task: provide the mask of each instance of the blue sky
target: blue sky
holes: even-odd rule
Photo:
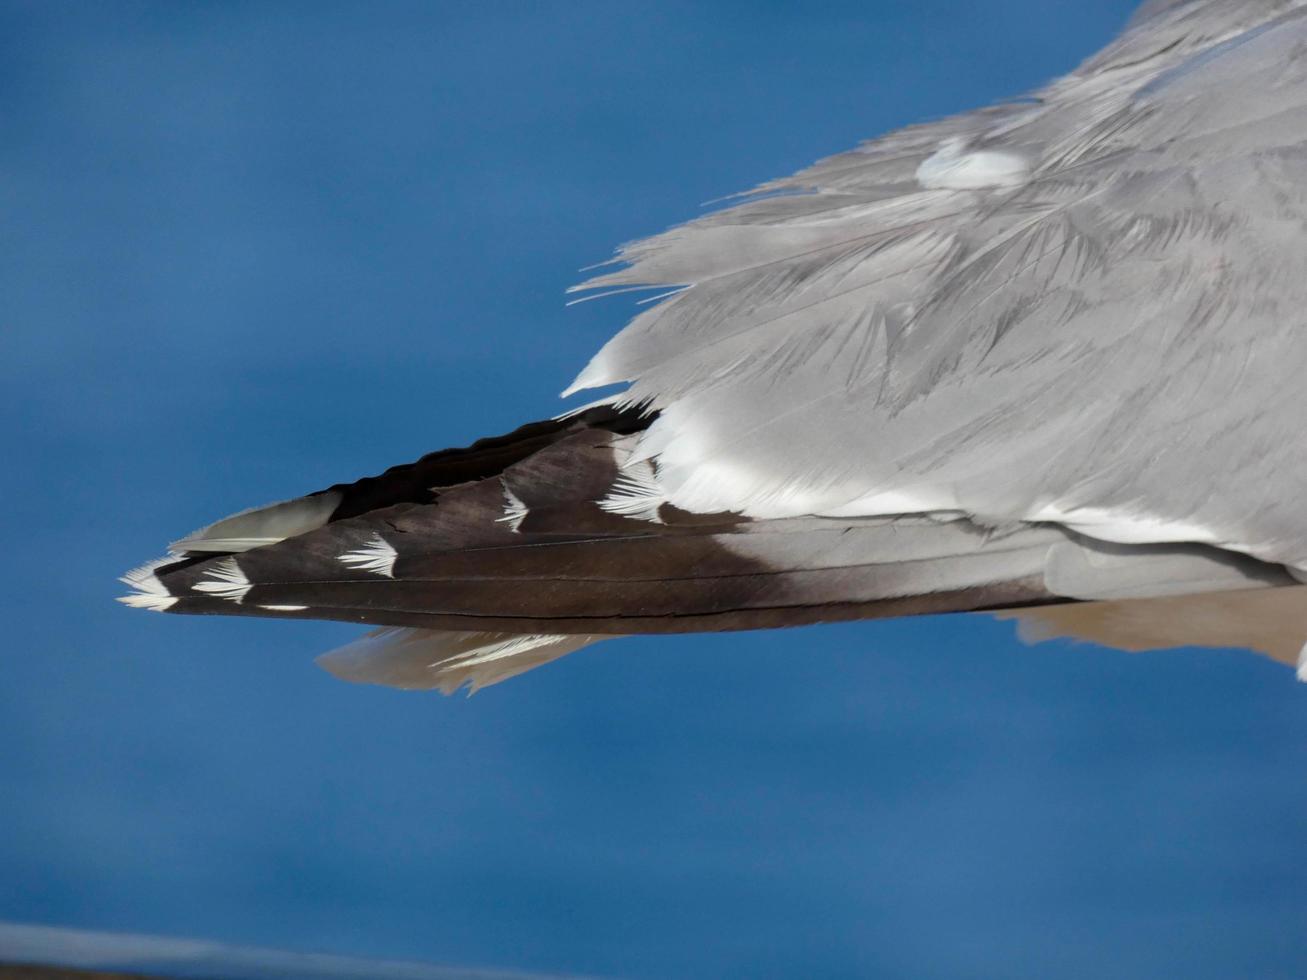
[[[315,669],[312,656],[355,635],[346,626],[154,616],[116,606],[116,576],[189,529],[244,506],[300,494],[556,412],[558,391],[632,309],[618,300],[564,308],[563,289],[619,243],[696,215],[698,206],[899,125],[1022,93],[1099,48],[1130,13],[1125,0],[999,0],[958,3],[61,3],[0,3],[0,436],[6,516],[0,582],[8,626],[0,700],[0,918],[364,955],[630,976],[1292,976],[1307,954],[1307,696],[1284,668],[1240,653],[1121,654],[1061,644],[1022,648],[1007,625],[969,618],[840,625],[779,633],[637,640],[599,646],[469,700],[346,686]]]

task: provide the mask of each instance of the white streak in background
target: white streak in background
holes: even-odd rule
[[[501,484],[505,500],[505,508],[503,516],[496,519],[497,523],[507,523],[511,532],[518,533],[521,525],[529,513],[529,509],[525,504],[508,486],[502,479]]]
[[[374,534],[368,543],[362,548],[341,554],[337,559],[352,568],[377,574],[394,579],[393,569],[397,554],[396,550],[378,534]]]
[[[615,638],[609,635],[558,635],[426,630],[418,628],[382,628],[368,633],[352,643],[317,657],[318,665],[342,680],[416,690],[437,689],[449,695],[466,684],[471,693],[556,659],[599,640]]]
[[[1300,682],[1307,683],[1307,645],[1304,645],[1299,654],[1297,668],[1297,677]]]
[[[978,190],[1017,187],[1029,178],[1029,164],[1025,159],[1013,153],[990,150],[967,151],[968,141],[961,137],[953,137],[944,141],[937,152],[921,163],[916,172],[916,178],[922,187],[928,190]]]
[[[194,590],[204,592],[220,598],[238,603],[242,602],[252,586],[235,558],[227,558],[214,564],[207,572],[211,578],[197,582],[193,587]]]
[[[638,460],[627,464],[622,468],[608,494],[598,501],[598,506],[606,512],[620,515],[628,518],[662,524],[658,509],[668,500],[658,479],[654,464],[647,460]]]
[[[182,977],[222,977],[231,980],[425,980],[563,980],[566,976],[480,968],[475,970],[405,961],[370,960],[316,953],[309,954],[262,948],[230,946],[211,941],[92,931],[0,922],[0,947],[7,961],[106,971],[136,975]]]
[[[167,555],[133,569],[122,576],[119,580],[134,589],[134,593],[126,596],[118,597],[117,601],[134,608],[140,608],[163,612],[176,603],[177,597],[171,595],[167,589],[154,573],[158,567],[177,561],[177,556]]]
[[[285,612],[297,612],[307,610],[309,607],[301,605],[258,605],[257,608],[268,611]]]

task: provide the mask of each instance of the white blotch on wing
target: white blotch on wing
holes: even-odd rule
[[[1028,179],[1030,170],[1028,162],[1018,154],[994,150],[969,150],[967,139],[954,137],[943,142],[937,152],[921,163],[916,172],[916,179],[923,188],[929,190],[978,190],[1017,187]]]
[[[131,570],[121,577],[120,581],[135,589],[134,593],[126,596],[118,597],[118,601],[133,608],[141,608],[163,612],[176,603],[178,597],[172,596],[155,574],[155,570],[161,566],[179,560],[173,555],[167,555]]]
[[[374,534],[367,544],[361,548],[341,554],[337,559],[352,568],[394,578],[393,568],[397,555],[396,550],[378,534]]]
[[[504,515],[496,519],[497,523],[505,523],[509,525],[509,530],[515,533],[519,532],[520,526],[529,513],[529,509],[521,499],[501,479],[501,484],[505,500]]]
[[[220,598],[238,603],[242,602],[252,586],[235,558],[227,558],[214,564],[208,571],[209,578],[198,582],[193,586],[194,590],[204,592]]]

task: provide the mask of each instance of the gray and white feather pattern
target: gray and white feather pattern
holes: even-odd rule
[[[397,556],[397,550],[377,532],[361,547],[341,554],[338,559],[348,567],[394,579],[394,566]]]
[[[1055,520],[1112,540],[1201,540],[1280,562],[1307,566],[1307,530],[1294,495],[1277,492],[1307,461],[1282,451],[1307,420],[1299,388],[1307,363],[1302,335],[1307,256],[1307,21],[1298,3],[1203,3],[1172,6],[1027,104],[988,110],[897,133],[762,189],[805,193],[738,206],[622,250],[627,267],[591,280],[586,288],[691,283],[695,287],[644,313],[602,349],[572,387],[631,381],[628,398],[662,412],[641,441],[656,456],[670,502],[690,510],[737,509],[756,517],[957,509],[993,520]],[[942,155],[1003,177],[968,188],[918,179]]]
[[[236,558],[228,557],[215,562],[208,570],[208,577],[194,584],[193,589],[237,604],[242,603],[253,586],[241,568]]]
[[[762,187],[735,205],[621,250],[612,269],[575,288],[581,294],[652,286],[667,290],[600,350],[567,391],[627,382],[626,391],[560,417],[289,502],[236,515],[176,543],[173,556],[129,574],[130,604],[157,610],[339,619],[388,627],[328,662],[341,675],[403,686],[484,685],[612,634],[754,628],[867,616],[1013,608],[1029,635],[1072,635],[1134,650],[1184,644],[1245,644],[1296,666],[1307,634],[1307,525],[1296,488],[1307,484],[1307,456],[1297,450],[1307,405],[1307,0],[1151,0],[1110,47],[1028,99],[901,130]]]

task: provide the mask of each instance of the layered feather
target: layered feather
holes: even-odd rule
[[[956,513],[883,517],[748,519],[732,513],[692,514],[647,499],[659,500],[656,470],[631,463],[631,450],[646,419],[600,407],[568,420],[537,424],[466,450],[448,450],[382,476],[336,487],[338,510],[321,525],[276,542],[222,556],[202,551],[155,562],[127,576],[137,591],[127,602],[166,612],[332,619],[387,627],[323,659],[324,667],[347,679],[413,688],[478,689],[602,639],[629,633],[765,628],[854,618],[1013,608],[1061,601],[1284,586],[1293,581],[1282,569],[1194,545],[1129,549],[1104,544],[1048,523],[987,527]],[[481,478],[439,486],[451,468]],[[376,506],[355,514],[346,508],[362,492]],[[438,487],[414,493],[415,473]]]
[[[1307,479],[1301,455],[1286,451],[1307,422],[1299,387],[1307,367],[1300,320],[1307,303],[1307,239],[1307,22],[1301,2],[1159,4],[1108,50],[1025,102],[907,129],[760,189],[791,196],[745,203],[621,250],[624,267],[591,280],[584,287],[690,286],[644,313],[604,347],[577,380],[576,387],[630,381],[626,399],[662,412],[635,452],[656,460],[669,503],[690,510],[732,509],[755,518],[958,509],[987,522],[1051,520],[1105,539],[1132,542],[1190,540],[1307,567],[1307,534],[1294,497],[1278,489]],[[1004,180],[922,181],[922,167],[941,156],[992,173],[994,160],[1005,160]]]
[[[335,619],[384,627],[323,662],[345,678],[444,690],[490,684],[599,639],[626,633],[758,628],[871,616],[1010,608],[1044,634],[1078,636],[1132,649],[1184,643],[1243,643],[1291,662],[1306,635],[1293,576],[1307,569],[1307,528],[1291,488],[1307,481],[1307,458],[1292,449],[1307,424],[1303,319],[1307,295],[1307,0],[1152,0],[1108,49],[1029,99],[899,131],[761,188],[733,206],[624,249],[579,291],[667,290],[598,353],[569,390],[629,381],[626,392],[561,417],[291,501],[241,513],[177,541],[172,556],[128,573],[129,604],[158,611]]]

